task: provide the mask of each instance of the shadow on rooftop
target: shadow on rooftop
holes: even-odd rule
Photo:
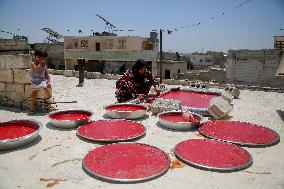
[[[42,139],[43,138],[39,135],[36,139],[37,140],[35,140],[29,144],[26,145],[21,147],[11,149],[7,150],[2,150],[0,151],[0,155],[13,152],[17,151],[24,150],[33,146],[37,145]]]
[[[276,110],[276,111],[284,123],[284,111],[280,110]]]

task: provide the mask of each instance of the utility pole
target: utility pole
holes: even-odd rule
[[[163,80],[162,75],[163,75],[162,72],[162,63],[163,59],[162,61],[163,57],[162,44],[162,32],[163,32],[161,28],[160,31],[160,60],[159,58],[160,62],[159,60],[160,66],[160,83],[162,83],[162,78]]]

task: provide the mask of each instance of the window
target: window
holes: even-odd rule
[[[180,73],[180,69],[178,69],[178,73]]]
[[[200,59],[200,62],[203,62],[203,59]]]
[[[106,42],[106,47],[104,48],[108,49],[112,49],[113,47],[113,39],[108,39]]]
[[[59,70],[65,70],[65,65],[59,65]]]
[[[73,48],[77,49],[78,47],[78,42],[79,41],[75,40],[73,42]]]
[[[150,41],[143,41],[142,44],[142,49],[145,50],[153,50],[153,46]]]
[[[118,43],[118,48],[121,49],[126,49],[126,40],[119,40]]]
[[[78,65],[74,65],[74,70],[77,71],[78,71]]]
[[[170,70],[165,69],[165,79],[170,79],[171,72],[170,71]]]
[[[81,48],[85,49],[88,48],[88,40],[82,40],[81,43]]]
[[[209,58],[205,58],[205,62],[211,62],[211,59]]]

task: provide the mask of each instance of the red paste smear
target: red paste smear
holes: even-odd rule
[[[191,113],[192,117],[187,116],[183,113],[182,112],[180,113],[167,113],[160,116],[160,118],[167,121],[176,122],[189,122],[198,123],[200,122],[200,118],[197,116],[192,114]]]
[[[79,112],[61,112],[53,114],[50,116],[52,119],[59,120],[80,120],[89,118],[91,114],[87,112],[81,112],[77,111]]]
[[[172,90],[160,96],[159,98],[167,99],[171,99],[180,100],[182,105],[196,108],[209,108],[210,104],[209,104],[211,99],[221,96],[218,94],[210,94],[198,92],[190,91]]]
[[[7,122],[7,124],[1,124],[0,129],[0,140],[13,139],[22,137],[30,134],[36,131],[37,130],[35,125],[30,124],[32,123],[22,122],[10,122],[12,123]]]
[[[249,143],[256,144],[267,144],[273,142],[277,138],[277,134],[273,131],[269,129],[262,127],[258,125],[244,122],[234,121],[210,121],[205,123],[204,123],[200,129],[200,131],[212,137],[224,140],[235,142]]]
[[[89,139],[98,140],[118,140],[129,139],[137,137],[142,135],[145,131],[145,129],[141,124],[133,122],[121,120],[100,120],[102,121],[97,121],[83,125],[78,128],[78,132],[81,136]]]
[[[156,148],[146,145],[142,144],[128,143],[118,143],[116,144],[108,145],[97,148],[86,155],[83,161],[84,165],[93,172],[100,175],[107,177],[125,179],[138,179],[152,176],[164,172],[167,168],[169,166],[170,162],[166,154],[162,151]]]
[[[203,139],[190,139],[192,140],[187,140],[177,145],[176,149],[176,153],[177,153],[183,158],[192,163],[198,164],[199,165],[212,167],[219,168],[229,168],[241,166],[249,162],[250,158],[249,154],[243,149],[237,146],[223,142],[213,140]]]
[[[110,106],[106,108],[107,110],[122,111],[133,111],[146,110],[146,108],[141,106],[129,105],[117,105],[113,106]]]

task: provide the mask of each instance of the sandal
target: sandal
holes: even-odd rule
[[[36,113],[35,109],[31,109],[27,114],[28,115],[34,115]]]

